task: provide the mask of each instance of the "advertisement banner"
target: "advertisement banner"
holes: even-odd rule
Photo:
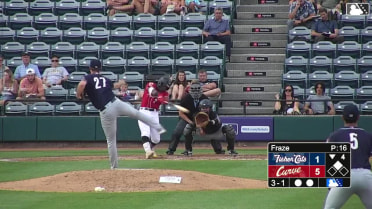
[[[237,134],[236,139],[238,141],[273,141],[273,118],[271,117],[221,117],[221,120],[223,124],[229,124],[233,126]]]

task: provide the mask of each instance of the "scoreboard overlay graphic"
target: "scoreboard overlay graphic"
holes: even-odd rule
[[[289,143],[281,142],[279,143],[268,143],[268,187],[294,188],[295,187],[311,187],[315,188],[326,187],[350,187],[350,178],[351,152],[349,143]]]

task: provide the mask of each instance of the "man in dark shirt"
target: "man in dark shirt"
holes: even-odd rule
[[[319,8],[319,13],[321,17],[321,19],[315,22],[312,27],[311,34],[314,38],[314,42],[316,43],[320,41],[330,41],[335,44],[338,44],[343,42],[344,41],[344,37],[338,35],[339,30],[338,29],[337,22],[333,20],[329,20],[327,10],[324,8]]]
[[[106,78],[99,73],[101,69],[101,62],[98,60],[92,60],[90,63],[90,74],[85,76],[78,85],[76,95],[77,99],[82,99],[86,93],[92,103],[100,112],[101,124],[105,134],[107,142],[111,166],[112,169],[118,168],[117,143],[116,137],[117,125],[117,117],[122,116],[127,116],[141,121],[156,129],[161,134],[167,131],[158,123],[148,116],[135,109],[131,104],[124,102],[116,97],[112,91],[112,88],[118,88],[125,82],[122,80],[113,84],[110,79]]]
[[[351,148],[351,184],[350,188],[332,188],[330,189],[326,198],[324,208],[327,209],[331,209],[341,208],[344,203],[354,194],[358,195],[365,207],[369,209],[372,208],[372,174],[369,159],[372,153],[372,135],[363,129],[357,127],[357,122],[359,118],[359,111],[356,105],[348,105],[344,107],[343,114],[343,118],[345,126],[332,134],[330,136],[327,140],[329,142],[350,142]]]

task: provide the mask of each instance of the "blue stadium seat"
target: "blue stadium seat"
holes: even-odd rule
[[[293,39],[297,39],[300,38],[305,40],[303,41],[310,41],[311,39],[311,30],[304,26],[298,26],[288,31],[288,42],[291,42],[295,40]]]
[[[4,4],[3,10],[4,14],[9,16],[14,15],[18,13],[27,13],[28,11],[28,2],[26,2],[22,0],[11,0],[9,1],[5,1]]]
[[[174,71],[174,63],[175,61],[167,56],[159,56],[151,60],[151,72],[158,72],[158,71],[167,73],[168,74],[172,74]]]
[[[4,113],[5,115],[9,115],[16,116],[14,115],[24,116],[28,115],[28,106],[20,102],[14,101],[16,102],[8,102],[6,105]]]
[[[80,9],[79,11],[82,16],[86,16],[90,14],[95,13],[105,14],[106,4],[106,3],[100,0],[87,0],[83,2],[81,2]]]
[[[364,56],[359,59],[357,59],[357,72],[360,73],[364,73],[370,70],[371,70],[372,64],[372,56]]]
[[[86,37],[86,31],[81,28],[76,27],[72,27],[68,29],[63,31],[63,35],[62,40],[65,42],[69,42],[72,44],[76,44],[74,45],[80,44],[85,41]]]
[[[69,42],[58,42],[56,43],[51,45],[51,54],[60,57],[70,57],[75,58],[75,45],[74,45]]]
[[[312,47],[312,56],[326,56],[330,58],[334,58],[336,57],[337,45],[329,41],[320,41],[318,42],[313,44]]]
[[[360,110],[363,115],[368,115],[372,114],[372,101],[368,101],[360,105]]]
[[[85,57],[81,59],[77,59],[78,64],[77,69],[77,71],[85,72],[89,73],[89,68],[91,60],[99,59],[96,57],[92,56],[88,56],[86,57]]]
[[[372,26],[369,26],[365,28],[360,30],[361,38],[361,43],[364,44],[370,41],[372,41]]]
[[[150,69],[150,61],[148,58],[141,56],[134,56],[136,57],[129,58],[127,61],[127,65],[126,72],[130,72],[128,71],[134,72],[132,71],[138,72],[142,74],[148,74]]]
[[[150,27],[141,27],[140,29],[134,30],[133,41],[140,42],[144,42],[147,44],[154,44],[156,41],[156,30],[155,30]]]
[[[29,10],[28,8],[28,13],[33,16],[36,16],[43,13],[53,13],[54,11],[54,2],[47,0],[36,0],[32,2],[30,2]]]
[[[2,45],[1,46],[1,52],[3,55],[5,59],[9,59],[13,57],[20,57],[24,51],[25,50],[25,46],[22,44],[18,42],[8,42]]]
[[[290,57],[285,59],[284,68],[284,73],[294,70],[301,71],[305,73],[309,72],[308,71],[308,69],[309,63],[308,65],[309,60],[308,59],[301,56],[292,56]]]
[[[197,44],[194,42],[188,41],[184,41],[186,42],[182,42],[176,45],[175,51],[175,55],[176,59],[178,59],[184,56],[190,56],[196,59],[199,59],[199,44]]]
[[[8,23],[8,27],[12,28],[14,30],[19,30],[25,27],[32,27],[33,20],[33,16],[30,15],[26,13],[17,13],[9,17]]]
[[[45,96],[47,100],[48,101],[52,103],[52,104],[56,104],[57,101],[52,101],[54,100],[58,100],[58,103],[60,103],[62,99],[62,101],[67,99],[68,94],[68,90],[61,86],[52,86],[50,87],[45,89]]]
[[[220,58],[216,56],[207,56],[203,58],[201,58],[199,63],[200,69],[203,69],[207,71],[213,71],[219,74],[223,74],[224,72],[224,70],[223,59]],[[208,75],[208,79],[210,79],[209,77]]]
[[[288,43],[286,47],[286,55],[287,57],[296,56],[301,56],[309,59],[311,56],[311,44],[304,41],[293,41],[292,43]]]
[[[153,59],[160,56],[167,56],[172,59],[174,59],[175,55],[175,45],[168,42],[156,42],[156,43],[150,46],[151,53],[151,58]]]
[[[104,59],[108,58],[112,56],[117,56],[123,58],[125,58],[124,53],[125,49],[125,45],[124,45],[119,42],[107,42],[106,44],[102,45],[100,51],[101,51],[101,55],[102,59]]]
[[[208,41],[200,46],[200,58],[203,58],[209,56],[215,56],[223,60],[225,60],[226,55],[225,50],[225,44],[223,44],[217,41]]]
[[[160,42],[168,42],[172,44],[178,44],[179,42],[180,31],[177,29],[173,27],[164,27],[161,29],[157,30],[157,41]]]
[[[78,104],[75,102],[63,102],[57,105],[56,106],[56,110],[55,114],[58,115],[64,115],[68,116],[73,115],[81,115],[82,113],[82,105]]]
[[[311,58],[309,62],[309,71],[310,73],[316,71],[327,71],[332,73],[333,72],[332,63],[332,59],[325,56],[316,56],[312,58]]]
[[[6,64],[9,68],[11,70],[14,72],[16,68],[17,67],[22,64],[23,64],[23,62],[21,56],[15,56],[17,57],[12,57],[8,59],[6,57],[7,61]],[[4,57],[5,59],[5,56]]]
[[[21,29],[16,31],[16,40],[21,43],[24,44],[29,44],[33,42],[37,42],[38,40],[39,35],[39,31],[35,29],[32,27],[24,27]]]
[[[125,72],[126,62],[127,61],[123,58],[118,56],[110,56],[103,60],[103,71],[107,71],[112,72],[116,74],[121,74]]]
[[[77,28],[81,28],[83,24],[83,17],[81,16],[77,13],[65,13],[65,14],[59,17],[59,29],[63,30],[67,30],[67,29],[75,27]]]
[[[32,104],[29,105],[29,115],[36,115],[40,116],[45,115],[54,115],[55,110],[55,106],[53,105],[49,102],[44,101],[42,102],[36,102]]]
[[[224,13],[228,15],[232,15],[234,14],[233,10],[234,11],[233,1],[225,0],[212,0],[214,1],[210,1],[208,5],[208,14],[212,14],[214,13],[214,9],[218,7],[221,8],[222,8],[223,12]]]
[[[353,58],[349,56],[340,56],[335,59],[333,59],[333,68],[335,73],[346,70],[347,71],[352,71],[356,72],[356,59]]]
[[[333,73],[331,73],[327,71],[315,71],[309,74],[308,82],[308,85],[309,87],[314,86],[318,82],[323,82],[326,88],[330,88],[334,86],[333,83]]]
[[[161,29],[165,27],[172,27],[178,30],[182,29],[181,28],[181,23],[182,19],[181,16],[175,13],[166,13],[162,15],[160,15],[158,16],[157,21],[158,26],[156,27],[159,29]]]
[[[203,29],[205,21],[206,21],[206,15],[205,15],[198,13],[187,13],[186,15],[182,17],[181,28],[182,30],[187,28],[190,27],[198,27],[199,29]]]
[[[352,26],[345,26],[339,29],[339,34],[343,36],[345,41],[352,41],[359,42],[360,30]]]
[[[345,41],[342,43],[337,45],[337,56],[350,56],[357,59],[358,58],[360,58],[361,50],[361,44],[355,41]]]
[[[125,13],[117,13],[112,16],[108,16],[107,25],[107,29],[112,30],[113,30],[120,27],[132,28],[132,25],[133,17]]]
[[[144,42],[132,42],[126,45],[125,56],[128,59],[132,58],[136,56],[141,56],[147,58],[147,59],[150,58],[150,45]]]
[[[198,59],[195,58],[191,56],[183,56],[177,59],[176,58],[175,70],[176,72],[181,70],[185,71],[189,71],[193,73],[196,73],[198,69],[198,63],[199,65]]]
[[[49,52],[50,50],[50,46],[44,42],[33,42],[27,45],[26,46],[26,52],[27,50],[30,54],[30,56],[32,59],[38,57],[45,56],[43,57],[48,57],[50,56]]]
[[[372,70],[370,71],[366,71],[368,72],[361,73],[361,78],[360,82],[361,81],[360,85],[363,86],[372,86]]]
[[[142,74],[138,72],[125,72],[119,76],[119,79],[123,79],[127,82],[129,86],[137,86],[142,89],[144,88],[144,78],[145,80],[144,74]]]
[[[92,29],[87,31],[87,41],[93,42],[100,45],[106,44],[109,40],[109,36],[110,32],[105,28],[101,27],[95,27]]]
[[[370,41],[362,45],[361,56],[372,56],[372,41]]]
[[[349,86],[352,88],[358,88],[359,86],[359,81],[360,75],[354,71],[341,71],[337,73],[335,73],[334,84],[336,86]]]
[[[130,44],[132,41],[133,34],[133,30],[130,29],[125,27],[119,27],[115,29],[110,31],[110,41],[115,42],[119,42],[123,44]]]
[[[89,102],[85,105],[84,109],[84,113],[91,115],[94,114],[92,115],[97,115],[99,114],[99,110],[95,108],[93,104],[91,103],[93,102]]]
[[[187,28],[182,30],[180,36],[180,42],[188,41],[192,41],[198,44],[202,44],[203,43],[203,39],[202,30],[200,28],[196,27],[187,27]]]
[[[356,102],[360,104],[364,103],[368,101],[372,101],[372,86],[361,86],[360,88],[356,89]]]
[[[339,101],[351,101],[355,99],[355,90],[349,86],[335,86],[335,87],[331,89],[331,91],[330,95],[332,100],[336,103]]]
[[[118,80],[118,74],[115,73],[111,71],[101,71],[100,74],[105,77],[109,79],[113,82],[117,82]]]
[[[49,27],[45,29],[40,31],[39,40],[39,41],[44,42],[48,44],[54,44],[61,41],[62,40],[63,32],[63,31],[55,27]]]
[[[289,85],[287,84],[294,86],[298,86],[301,88],[306,88],[307,86],[307,82],[308,78],[307,74],[300,71],[290,71],[282,75],[282,86]]]
[[[86,16],[83,16],[83,29],[86,30],[90,30],[96,27],[101,27],[106,28],[107,18],[106,16],[100,13],[92,13]]]
[[[35,15],[34,20],[33,27],[38,30],[43,30],[49,27],[57,27],[58,21],[58,17],[56,16],[52,13],[43,13],[36,16]]]
[[[74,0],[61,0],[55,3],[55,9],[54,11],[57,16],[59,16],[63,15],[67,13],[79,13],[80,3]]]
[[[305,89],[298,86],[293,86],[294,93],[294,97],[300,100],[301,101],[299,102],[303,102],[301,100],[305,100],[306,99],[305,94]]]
[[[10,28],[6,27],[4,27],[0,26],[0,45],[2,45],[8,42],[14,42],[14,38],[16,34],[16,31]]]
[[[8,20],[8,16],[2,13],[0,13],[0,29],[4,27],[7,27]]]
[[[76,58],[78,59],[82,59],[86,57],[93,57],[100,58],[100,46],[97,44],[93,42],[84,42],[76,46]]]
[[[354,27],[358,29],[362,29],[365,28],[365,16],[363,15],[341,15],[341,19],[339,20],[342,27],[349,26],[350,26]]]
[[[344,107],[347,105],[354,105],[358,107],[359,109],[359,105],[353,101],[339,101],[335,103],[334,106],[336,114],[342,114],[343,112]]]
[[[43,73],[45,69],[51,67],[51,61],[49,57],[45,56],[39,56],[41,57],[36,57],[36,58],[31,60],[31,64],[32,63],[38,66],[39,70],[41,74]]]
[[[69,76],[66,84],[68,90],[69,89],[76,88],[78,84],[82,79],[85,76],[89,74],[87,72],[77,71],[73,71],[75,72],[71,72]],[[61,58],[60,59],[61,61]]]
[[[132,23],[133,30],[137,30],[142,27],[151,27],[152,29],[156,29],[157,21],[157,16],[155,16],[151,14],[147,13],[148,14],[142,13],[141,14],[135,15],[133,18],[133,25]]]
[[[71,73],[76,71],[77,69],[77,60],[72,57],[64,56],[66,57],[60,57],[59,60],[60,65],[66,68],[67,71],[71,74]]]

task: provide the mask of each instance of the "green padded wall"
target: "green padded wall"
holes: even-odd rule
[[[38,124],[37,129],[38,137],[38,141],[94,141],[96,132],[95,122],[97,119],[97,117],[86,117],[82,116],[78,117],[58,116],[59,117],[48,116],[38,117]]]
[[[2,132],[3,128],[3,120],[4,119],[0,118],[0,142],[4,141],[3,140],[3,130]]]
[[[324,141],[333,130],[333,117],[321,116],[279,116],[274,118],[274,141]]]
[[[36,141],[37,131],[37,117],[32,116],[24,117],[19,116],[15,116],[13,117],[3,117],[3,126],[2,128],[3,142],[28,141]]]
[[[367,131],[372,133],[372,128],[371,124],[372,122],[372,118],[367,116],[360,116],[360,118],[358,122],[358,126],[361,128],[365,129]],[[344,126],[344,123],[341,116],[335,116],[334,119],[334,130],[336,130]]]

